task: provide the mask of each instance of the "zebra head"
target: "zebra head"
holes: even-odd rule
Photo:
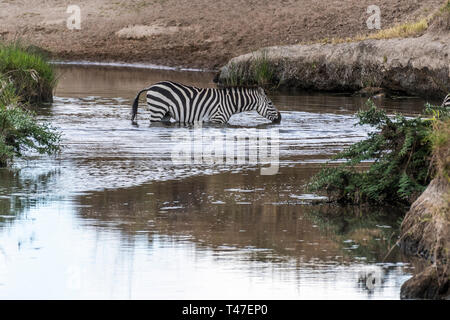
[[[280,113],[275,107],[262,88],[258,88],[258,101],[257,112],[274,123],[280,123],[281,119],[281,115]]]

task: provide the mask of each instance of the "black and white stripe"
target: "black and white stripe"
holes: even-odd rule
[[[181,123],[192,123],[204,121],[209,121],[215,123],[227,123],[232,115],[238,113],[245,111],[256,111],[261,115],[273,122],[280,122],[281,115],[267,96],[262,88],[198,88],[169,81],[162,81],[142,90],[138,93],[134,101],[132,109],[132,122],[134,123],[137,112],[140,94],[147,90],[147,102],[150,112],[150,121],[166,121],[172,118]]]
[[[450,94],[448,94],[445,98],[443,102],[442,107],[446,107],[450,108]]]

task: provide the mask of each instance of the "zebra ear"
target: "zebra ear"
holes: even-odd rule
[[[263,88],[262,87],[258,87],[258,92],[262,94],[265,94],[265,92]]]

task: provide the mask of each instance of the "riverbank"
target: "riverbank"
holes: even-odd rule
[[[450,241],[450,218],[449,214],[450,192],[450,187],[448,179],[438,177],[431,182],[427,189],[413,205],[403,220],[401,228],[401,246],[403,251],[408,255],[417,257],[424,262],[421,270],[416,270],[415,275],[403,284],[401,290],[401,297],[405,299],[450,299],[450,293],[449,289],[450,281],[450,275],[449,270],[450,254],[448,248]]]
[[[418,37],[374,40],[374,39],[338,43],[280,46],[270,47],[233,58],[221,69],[217,77],[219,83],[225,85],[251,85],[256,84],[270,86],[336,92],[360,93],[364,94],[368,91],[379,92],[383,91],[434,98],[436,100],[443,98],[450,90],[450,12],[447,8],[441,15],[434,18],[426,33]]]
[[[36,118],[34,113],[29,110],[30,105],[36,105],[53,102],[53,91],[57,81],[53,68],[44,57],[27,47],[15,43],[7,44],[0,43],[0,168],[8,165],[16,158],[21,158],[25,152],[33,150],[41,154],[51,155],[60,152],[60,136],[49,123],[40,123]]]
[[[413,204],[402,223],[400,241],[402,249],[406,253],[420,258],[426,262],[424,267],[413,277],[403,284],[401,291],[401,298],[450,299],[450,253],[449,249],[450,241],[450,180],[449,176],[450,166],[450,119],[436,122],[431,139],[433,143],[433,168],[436,172],[436,176],[423,193]]]
[[[144,1],[140,0],[126,1],[88,0],[78,4],[80,11],[80,29],[69,30],[66,25],[67,19],[74,13],[67,13],[68,1],[58,0],[41,2],[37,0],[26,1],[0,2],[0,40],[9,40],[18,38],[47,50],[55,59],[74,60],[138,62],[162,65],[209,69],[218,69],[233,57],[268,46],[282,46],[321,41],[325,39],[355,37],[373,32],[367,28],[366,21],[369,17],[367,9],[371,4],[379,5],[381,12],[381,27],[385,29],[402,23],[414,21],[427,16],[442,4],[442,0],[411,1],[407,0],[355,0],[334,2],[307,0],[276,0],[265,3],[242,0],[226,0],[218,2],[203,0],[156,0]]]
[[[255,59],[266,59],[273,70],[268,80],[269,84],[281,87],[322,91],[355,93],[365,88],[380,88],[384,90],[441,99],[448,91],[447,87],[450,83],[450,35],[443,35],[438,38],[428,35],[412,39],[378,40],[367,40],[359,42],[339,44],[318,44],[303,46],[273,47],[234,58],[220,71],[219,83],[227,83],[232,78],[247,77],[242,75],[248,70]]]

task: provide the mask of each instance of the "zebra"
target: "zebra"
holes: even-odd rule
[[[199,88],[170,81],[163,81],[152,85],[138,92],[132,106],[132,123],[136,125],[135,119],[137,114],[139,99],[142,92],[147,91],[147,101],[150,111],[150,122],[164,121],[168,121],[173,118],[180,123],[189,124],[208,120],[213,123],[222,124],[226,124],[232,115],[240,112],[256,110],[261,115],[274,123],[279,123],[281,120],[281,115],[267,96],[262,88],[246,88],[242,87],[224,88]]]
[[[449,109],[450,107],[450,94],[448,94],[445,98],[442,104],[442,108],[448,107]]]

